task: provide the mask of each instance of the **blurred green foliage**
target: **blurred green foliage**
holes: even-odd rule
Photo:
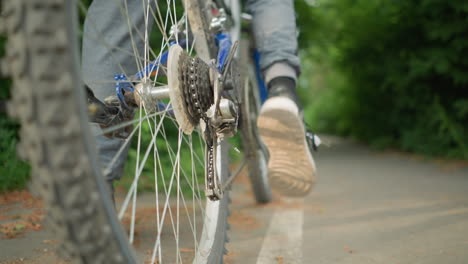
[[[23,189],[30,177],[30,168],[28,164],[16,157],[16,147],[18,140],[17,132],[19,127],[17,123],[7,118],[5,114],[0,114],[0,193],[8,190]]]
[[[30,176],[30,168],[27,163],[16,157],[16,147],[18,140],[18,129],[19,125],[14,121],[9,119],[6,115],[6,113],[0,113],[0,193],[5,191],[24,188]],[[10,92],[9,88],[11,84],[10,80],[4,78],[0,78],[0,103],[3,105],[10,96]],[[4,56],[5,38],[0,36],[0,58]]]
[[[350,136],[380,148],[396,147],[406,151],[422,153],[431,156],[468,159],[468,40],[468,4],[463,1],[419,0],[415,1],[365,0],[329,0],[320,2],[314,7],[307,7],[307,2],[297,1],[301,34],[301,45],[303,49],[304,72],[310,73],[301,78],[301,91],[306,103],[306,120],[318,131]]]
[[[128,154],[128,159],[125,165],[125,169],[123,178],[115,184],[122,186],[128,190],[138,170],[143,170],[138,183],[138,190],[143,191],[148,191],[155,190],[155,175],[157,176],[158,184],[158,190],[161,192],[167,192],[170,185],[170,181],[173,175],[180,175],[180,186],[182,191],[186,194],[191,194],[193,183],[197,186],[204,183],[203,177],[204,171],[202,162],[204,154],[202,140],[196,132],[191,136],[187,136],[176,127],[174,120],[166,118],[160,126],[161,119],[142,122],[140,149],[138,152],[138,137],[135,136]],[[148,147],[152,145],[154,131],[158,131],[155,141],[156,151],[153,151],[153,147],[148,153]],[[172,186],[171,194],[176,194],[176,183],[174,182]],[[147,155],[146,161],[141,169],[137,164],[141,164]],[[180,161],[176,158],[178,151],[180,154]],[[180,169],[176,166],[180,163]],[[179,145],[179,136],[181,140]],[[137,113],[136,118],[140,115]]]
[[[304,102],[306,119],[315,131],[350,136],[380,148],[396,147],[406,151],[422,153],[431,156],[442,156],[452,158],[468,158],[468,27],[468,3],[460,1],[425,0],[405,1],[383,0],[297,0],[296,5],[303,70],[299,91]],[[17,124],[0,113],[0,191],[23,187],[29,176],[29,166],[16,158]],[[156,144],[160,152],[164,175],[172,175],[172,162],[165,141],[159,140]],[[154,188],[154,178],[149,177],[154,170],[154,156],[150,155],[148,165],[144,166],[143,181],[139,188]],[[126,175],[134,174],[136,166],[137,143],[133,142],[129,155],[129,161],[126,167]],[[9,80],[0,78],[0,101],[9,97]],[[182,153],[182,169],[190,176],[190,150]],[[177,130],[171,129],[165,132],[170,139],[171,149],[177,152],[176,140],[179,134]],[[4,38],[0,38],[0,57],[3,56]],[[147,147],[152,137],[144,137],[142,145]],[[144,124],[142,133],[149,135],[149,125]],[[152,41],[158,42],[161,38],[151,34]],[[126,177],[121,184],[129,185]],[[146,148],[141,148],[142,157]]]

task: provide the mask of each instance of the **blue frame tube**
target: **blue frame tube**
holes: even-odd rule
[[[219,33],[215,35],[215,36],[219,50],[218,49],[217,62],[217,68],[219,72],[222,72],[226,63],[226,60],[230,52],[232,45],[232,41],[230,35],[226,33]]]

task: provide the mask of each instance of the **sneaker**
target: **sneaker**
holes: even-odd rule
[[[297,97],[294,90],[289,89],[280,83],[276,87],[273,84],[270,89],[270,96],[262,106],[257,122],[260,136],[269,151],[268,173],[272,187],[283,195],[295,197],[302,197],[308,194],[311,190],[316,180],[316,168],[311,151],[319,144],[318,137],[307,131],[304,125],[302,115],[297,102]],[[293,82],[292,89],[295,89]]]

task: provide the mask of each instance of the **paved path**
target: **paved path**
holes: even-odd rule
[[[319,168],[319,181],[313,193],[304,199],[275,199],[273,203],[263,206],[254,204],[250,190],[245,177],[238,179],[233,191],[234,200],[231,205],[231,230],[226,263],[257,264],[320,263],[360,264],[373,263],[417,264],[468,263],[468,167],[466,163],[426,161],[415,156],[374,152],[362,146],[338,139],[328,138],[333,144],[329,148],[323,147],[316,157]],[[23,237],[10,240],[0,240],[0,263],[54,263],[56,258],[51,252],[55,246],[54,235],[47,230],[30,231]]]
[[[233,225],[230,259],[232,263],[351,263],[355,264],[376,263],[404,263],[413,264],[468,263],[468,172],[467,163],[425,161],[415,156],[388,153],[384,154],[371,151],[364,147],[338,139],[327,139],[333,141],[332,147],[322,149],[315,157],[319,166],[319,181],[313,193],[304,200],[277,201],[261,210],[248,200],[248,189],[244,187],[244,199],[232,205],[234,213],[252,217],[251,221],[258,227],[254,230],[241,226]],[[300,250],[297,242],[291,242],[291,237],[298,238]],[[303,231],[297,235],[297,230]]]

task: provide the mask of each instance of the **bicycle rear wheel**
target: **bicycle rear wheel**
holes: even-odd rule
[[[152,263],[221,263],[225,249],[229,197],[226,193],[220,201],[205,200],[203,193],[204,143],[196,131],[191,135],[184,135],[170,112],[171,101],[161,101],[165,104],[158,111],[148,110],[143,104],[139,107],[135,119],[128,122],[134,126],[115,155],[122,155],[127,145],[134,144],[137,148],[130,153],[136,165],[129,169],[134,172],[129,181],[129,187],[121,200],[117,199],[117,215],[101,172],[110,166],[100,164],[95,144],[95,133],[105,134],[122,129],[121,125],[90,131],[88,121],[88,108],[84,93],[79,54],[80,46],[78,39],[82,37],[80,19],[87,15],[87,1],[49,0],[3,0],[3,7],[6,30],[8,35],[7,58],[8,69],[14,81],[12,108],[12,114],[22,123],[21,134],[22,144],[36,176],[35,184],[49,208],[49,218],[64,242],[64,248],[72,259],[81,263],[136,263],[146,260]],[[189,43],[189,28],[193,35],[192,43],[184,48],[189,55],[194,49],[198,57],[207,60],[213,56],[213,44],[207,32],[209,1],[181,1],[169,0],[164,3],[142,0],[141,5],[145,26],[143,31],[139,30],[129,13],[127,1],[115,0],[124,19],[132,40],[142,38],[143,47],[135,47],[130,51],[106,42],[106,32],[99,32],[96,41],[108,49],[110,58],[122,71],[123,76],[127,77],[137,72],[126,72],[117,58],[123,53],[130,53],[139,72],[143,72],[140,82],[150,83],[155,86],[164,86],[168,79],[161,75],[144,74],[146,66],[159,59],[174,41],[182,46],[181,36]],[[228,177],[228,161],[227,144],[220,144],[216,154],[218,174],[222,180]],[[150,254],[137,256],[131,245],[147,232],[154,236],[148,248]],[[152,207],[144,207],[136,198],[149,198],[139,192],[148,186],[153,189]],[[149,46],[152,33],[148,27],[150,18],[162,37],[158,46]],[[104,77],[100,79],[87,81],[87,85],[99,84],[114,85],[115,81]],[[138,225],[145,224],[146,218],[155,220],[149,228],[138,234]],[[155,65],[152,70],[166,71],[163,64]],[[149,209],[150,215],[138,218],[139,213],[146,213]],[[100,29],[95,23],[94,29]]]
[[[241,92],[243,100],[241,104],[241,121],[240,123],[243,147],[246,158],[248,173],[249,178],[254,196],[257,203],[267,203],[271,201],[272,197],[271,188],[269,184],[267,162],[268,158],[267,153],[259,137],[256,121],[259,113],[261,103],[259,94],[260,90],[258,86],[256,71],[250,55],[252,55],[250,42],[247,40],[243,40],[240,45],[242,57],[241,58],[241,65],[247,65],[242,69],[241,76],[241,80],[243,88]]]

